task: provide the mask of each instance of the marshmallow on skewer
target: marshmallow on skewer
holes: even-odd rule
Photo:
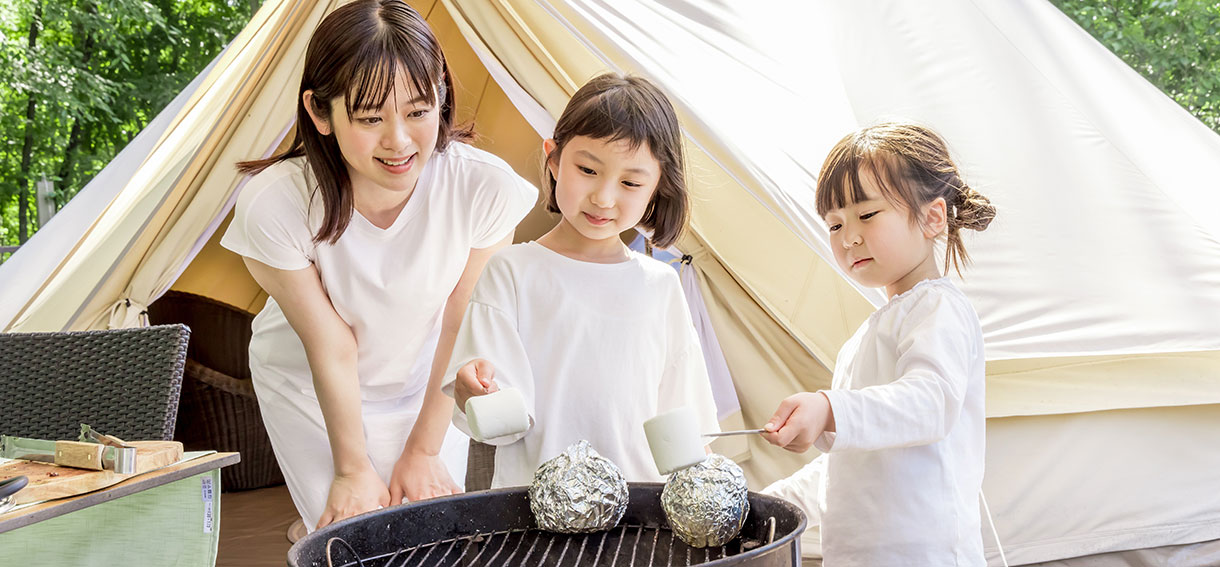
[[[465,404],[465,411],[467,423],[474,439],[479,442],[524,432],[529,428],[529,418],[524,399],[520,391],[515,388],[507,388],[489,394],[470,397]]]
[[[665,475],[697,464],[706,460],[705,442],[700,434],[698,417],[693,409],[683,406],[649,419],[644,424],[645,433],[656,465],[660,474]]]

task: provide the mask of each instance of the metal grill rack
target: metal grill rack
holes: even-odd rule
[[[759,541],[736,539],[727,545],[713,548],[693,548],[683,542],[665,526],[621,525],[613,530],[590,534],[561,534],[524,529],[463,536],[419,545],[365,558],[353,557],[354,551],[336,538],[331,542],[328,556],[333,567],[645,567],[687,567],[735,555],[763,544]]]
[[[289,552],[289,565],[297,567],[687,567],[697,565],[709,567],[797,567],[799,563],[799,538],[806,521],[796,506],[776,498],[750,493],[751,511],[740,536],[721,547],[693,549],[669,530],[659,500],[661,483],[629,484],[631,498],[622,523],[611,530],[586,534],[559,534],[535,529],[525,488],[486,491],[424,501],[378,511],[339,522],[302,538]]]

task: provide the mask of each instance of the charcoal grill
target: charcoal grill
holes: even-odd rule
[[[330,525],[299,540],[287,554],[290,567],[687,567],[800,567],[799,537],[807,522],[801,510],[780,498],[749,492],[750,511],[740,535],[723,547],[694,549],[678,539],[668,526],[659,501],[663,483],[630,483],[628,507],[620,525],[608,531],[585,534],[557,534],[538,530],[531,514],[526,487],[482,491],[412,503],[365,514]]]

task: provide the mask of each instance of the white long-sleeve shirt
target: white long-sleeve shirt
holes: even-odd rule
[[[676,272],[670,266],[633,252],[627,261],[613,264],[590,263],[566,257],[535,242],[514,245],[496,254],[488,263],[474,291],[457,340],[443,388],[452,395],[456,371],[472,359],[483,358],[493,363],[499,388],[517,387],[522,393],[533,425],[526,433],[487,441],[497,446],[492,487],[529,485],[538,466],[580,439],[588,440],[595,450],[619,466],[628,481],[663,481],[654,463],[643,431],[643,421],[683,404],[695,408],[703,432],[718,431],[716,411],[701,349]],[[469,433],[464,413],[456,409],[453,423]]]
[[[984,472],[985,426],[984,401],[985,377],[983,342],[978,318],[967,298],[947,279],[925,280],[874,312],[843,347],[837,357],[832,390],[825,391],[833,410],[836,432],[824,434],[814,446],[826,452],[824,466],[810,466],[798,472],[795,479],[775,484],[774,489],[792,490],[793,480],[819,495],[822,551],[826,566],[984,566],[978,499]]]

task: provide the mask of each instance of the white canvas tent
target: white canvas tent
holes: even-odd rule
[[[646,74],[672,94],[687,133],[690,179],[697,198],[692,232],[678,244],[692,264],[740,399],[742,422],[760,424],[789,392],[827,387],[837,348],[883,297],[855,287],[832,267],[824,230],[812,210],[814,176],[833,141],[857,126],[892,117],[920,120],[946,135],[970,183],[994,200],[1001,214],[989,230],[966,241],[975,262],[961,284],[981,315],[988,355],[988,450],[985,489],[1010,564],[1023,564],[1095,555],[1079,564],[1123,564],[1136,554],[1154,564],[1211,565],[1220,522],[1220,320],[1220,139],[1045,2],[961,0],[862,2],[626,0],[413,0],[445,45],[459,89],[460,119],[474,121],[483,145],[535,180],[540,159],[537,147],[569,95],[587,78],[608,69]],[[141,156],[128,156],[127,181],[107,198],[81,199],[107,190],[93,184],[64,211],[74,222],[52,222],[0,269],[0,327],[10,332],[137,325],[142,308],[172,286],[256,310],[263,299],[236,258],[215,246],[241,182],[232,163],[272,152],[290,129],[299,68],[310,29],[339,1],[268,0]],[[754,442],[740,457],[755,489],[797,469],[806,459]],[[539,213],[526,220],[517,237],[536,237],[551,221]]]

